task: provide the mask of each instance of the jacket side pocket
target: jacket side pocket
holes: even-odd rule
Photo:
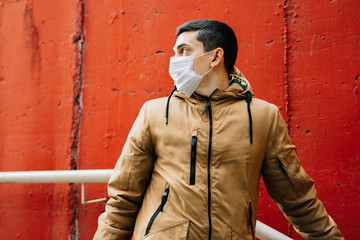
[[[149,232],[154,221],[160,212],[162,212],[165,205],[167,201],[169,192],[169,188],[166,188],[161,198],[161,203],[150,219],[148,224],[146,228],[145,235],[145,236],[150,233]]]
[[[196,160],[197,142],[197,136],[195,135],[192,136],[191,144],[191,148],[190,165],[190,185],[194,185],[195,184],[196,168]]]
[[[190,222],[189,220],[182,220],[182,221],[169,225],[150,233],[144,237],[144,240],[167,240],[171,239],[182,240],[186,240],[188,239],[188,235]]]

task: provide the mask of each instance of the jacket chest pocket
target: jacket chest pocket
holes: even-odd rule
[[[190,185],[195,185],[196,167],[196,163],[197,145],[197,132],[194,133],[194,130],[191,142],[191,146],[190,163]]]

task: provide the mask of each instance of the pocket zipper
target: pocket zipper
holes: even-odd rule
[[[155,212],[150,219],[146,229],[145,234],[146,235],[148,234],[153,223],[155,219],[160,212],[163,212],[163,208],[167,201],[169,192],[169,189],[167,188],[162,195],[161,199],[161,203]]]
[[[252,219],[253,213],[251,203],[251,201],[249,201],[249,222],[251,229],[252,236],[253,240],[255,240],[254,229]]]
[[[280,159],[278,159],[280,166],[288,176],[289,172],[285,165],[283,163]]]
[[[192,136],[191,147],[191,154],[190,171],[190,185],[194,185],[195,184],[196,166],[196,158],[197,140],[197,136]]]

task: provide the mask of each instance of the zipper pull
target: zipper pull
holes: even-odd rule
[[[165,189],[165,190],[161,198],[161,202],[160,209],[161,213],[163,210],[163,208],[166,202],[167,202],[169,191],[169,189]]]
[[[195,146],[195,145],[197,141],[197,137],[196,136],[192,136],[192,139],[191,146]]]
[[[208,99],[205,107],[203,112],[202,113],[203,116],[207,110],[210,106],[210,102],[209,99]]]
[[[210,102],[211,98],[218,90],[218,88],[216,88],[210,95],[207,99],[207,101],[204,111],[203,110],[202,115],[204,115],[207,110],[210,106]]]

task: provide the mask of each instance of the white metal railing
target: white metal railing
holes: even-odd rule
[[[0,183],[81,183],[81,204],[88,204],[98,202],[106,201],[106,198],[102,198],[91,200],[85,201],[85,183],[104,183],[108,182],[113,170],[109,169],[101,169],[99,170],[68,170],[46,171],[39,171],[5,172],[0,172]]]
[[[255,233],[257,238],[261,240],[291,240],[293,239],[289,237],[261,222],[257,220],[256,221],[256,228]]]
[[[104,183],[108,182],[113,170],[109,169],[101,169],[97,170],[67,170],[45,171],[32,171],[10,172],[0,172],[0,183],[86,183]]]
[[[85,187],[84,183],[104,183],[108,182],[111,175],[113,171],[112,169],[101,169],[99,170],[72,170],[50,171],[39,171],[5,172],[0,172],[0,184],[3,183],[81,183],[81,200],[82,204],[87,204],[97,202],[106,201],[106,198],[102,198],[93,200],[85,201]],[[255,233],[257,238],[263,240],[292,240],[292,239],[272,228],[257,220],[256,225]]]

